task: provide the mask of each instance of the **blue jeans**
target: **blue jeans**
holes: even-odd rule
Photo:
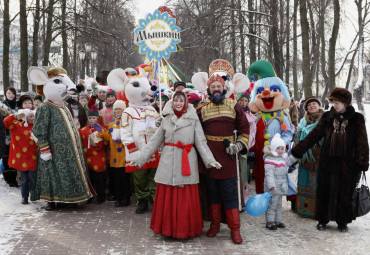
[[[219,204],[223,203],[224,209],[226,210],[238,208],[238,198],[236,188],[237,190],[236,181],[236,177],[227,179],[216,179],[205,176],[205,182],[207,187],[208,201],[209,204]]]
[[[27,198],[29,197],[30,189],[31,191],[34,187],[35,183],[35,171],[20,171],[21,175],[21,190],[22,198]]]

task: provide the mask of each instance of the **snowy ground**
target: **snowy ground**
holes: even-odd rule
[[[316,223],[311,220],[300,218],[289,210],[289,204],[285,201],[283,207],[283,219],[289,228],[281,232],[269,232],[264,229],[264,220],[262,216],[257,218],[252,217],[246,214],[242,214],[242,232],[247,242],[241,246],[245,252],[256,254],[264,254],[268,253],[279,254],[349,254],[368,254],[370,247],[370,214],[360,218],[349,225],[350,231],[349,235],[340,233],[336,230],[335,223],[330,223],[328,231],[322,232],[318,232],[315,228]],[[28,205],[21,205],[21,194],[20,189],[12,188],[5,184],[2,175],[0,175],[0,255],[7,254],[18,254],[14,249],[20,241],[29,231],[26,227],[38,222],[48,216],[42,207],[47,204],[41,201],[33,202]],[[224,241],[229,245],[228,230],[221,231],[219,239],[208,239],[202,235],[197,242],[204,246],[204,241],[212,240],[217,241],[220,248],[219,254],[228,254],[222,251],[221,243]],[[149,242],[158,242],[156,254],[171,254],[171,248],[173,244],[164,242],[161,238],[154,237]],[[367,114],[367,130],[370,130],[370,103],[364,106]],[[186,247],[186,242],[178,243],[179,247]],[[251,185],[250,195],[254,195],[254,187]],[[150,238],[152,237],[151,232],[147,230],[146,235]],[[297,171],[290,176],[295,180]],[[86,210],[82,213],[87,215],[91,213]],[[367,173],[368,180],[370,180],[370,170]],[[265,244],[270,243],[270,248]],[[189,250],[187,254],[193,254]],[[116,211],[112,213],[120,213]]]

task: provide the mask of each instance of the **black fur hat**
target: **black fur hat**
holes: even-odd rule
[[[28,95],[22,95],[17,102],[17,105],[19,109],[22,109],[22,105],[24,101],[29,100],[32,102],[32,106],[33,105],[33,101],[31,97]]]
[[[348,105],[350,105],[352,101],[352,95],[347,89],[343,88],[335,87],[331,92],[330,96],[327,98],[331,101],[332,101],[334,100],[339,101]]]

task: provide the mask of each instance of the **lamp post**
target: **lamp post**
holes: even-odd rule
[[[79,57],[81,61],[81,69],[80,78],[82,79],[86,78],[83,76],[85,75],[84,64],[85,61],[84,61],[86,53],[84,49],[81,49],[79,52]]]
[[[81,74],[81,79],[84,79],[85,72],[87,76],[93,75],[94,77],[95,73],[95,61],[97,57],[97,51],[93,49],[90,43],[86,43],[84,46],[84,48],[79,51],[79,56],[82,63]],[[91,74],[90,72],[91,69]],[[90,66],[91,64],[91,68]],[[86,69],[86,73],[85,71]]]

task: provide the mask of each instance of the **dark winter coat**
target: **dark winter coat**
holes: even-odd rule
[[[367,171],[369,164],[369,148],[364,117],[362,114],[356,112],[350,104],[344,113],[337,113],[333,107],[329,111],[324,113],[316,127],[309,133],[307,137],[293,148],[291,152],[295,157],[300,158],[310,148],[316,144],[319,140],[324,139],[320,154],[317,181],[318,182],[316,197],[317,197],[316,216],[317,220],[324,222],[334,220],[341,224],[349,223],[355,218],[352,213],[351,198],[356,184],[359,179],[361,171]],[[348,120],[348,124],[345,130],[345,136],[343,144],[337,144],[335,147],[340,148],[345,148],[345,152],[344,156],[334,156],[329,152],[335,149],[331,142],[334,130],[333,122],[336,118],[341,125],[344,120]]]

